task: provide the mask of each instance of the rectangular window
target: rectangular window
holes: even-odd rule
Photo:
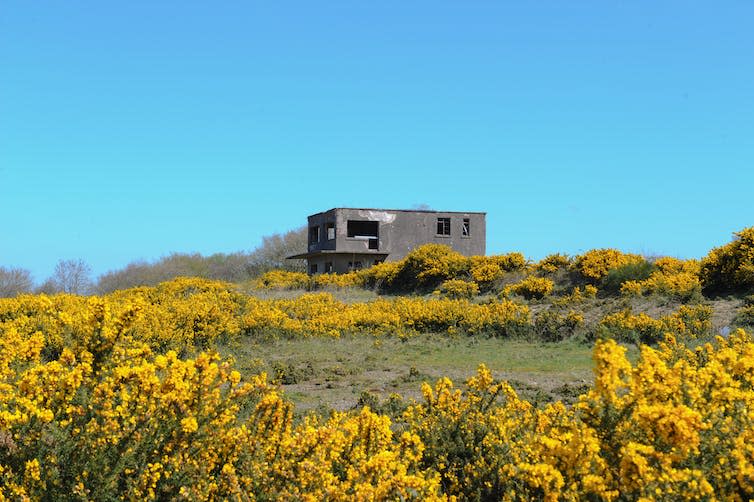
[[[463,219],[462,228],[462,236],[465,237],[470,237],[470,220],[469,218],[465,218]]]
[[[370,238],[368,242],[368,249],[373,250],[378,250],[379,248],[379,239],[375,238]]]
[[[327,236],[327,240],[334,240],[335,238],[335,223],[329,222],[326,225]]]
[[[379,238],[379,222],[374,221],[347,220],[347,237],[352,238],[362,238],[366,239],[371,238]]]
[[[318,270],[318,268],[317,264],[312,264],[309,266],[309,270],[310,274],[317,274]]]
[[[320,238],[320,230],[319,226],[313,226],[309,228],[309,244],[314,244],[319,242]]]
[[[326,262],[324,266],[324,272],[327,273],[333,273],[334,269],[333,264],[333,262]]]
[[[451,234],[450,218],[438,217],[437,220],[437,235],[450,236]]]

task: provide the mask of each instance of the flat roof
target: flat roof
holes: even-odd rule
[[[383,256],[387,257],[390,254],[388,253],[376,251],[370,252],[367,250],[355,252],[348,251],[324,250],[310,252],[297,254],[285,257],[288,259],[307,259],[311,257],[322,255],[360,255]]]
[[[460,214],[477,214],[486,215],[486,212],[472,211],[451,211],[435,210],[427,209],[429,210],[417,209],[396,209],[374,208],[366,208],[344,207],[337,207],[309,215],[309,217],[327,213],[338,210],[374,211],[395,212],[424,213],[437,213]]]

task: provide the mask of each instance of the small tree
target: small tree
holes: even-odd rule
[[[301,227],[282,234],[275,234],[263,237],[262,245],[256,249],[250,254],[248,263],[249,275],[256,276],[272,269],[283,269],[291,271],[305,271],[304,260],[286,260],[286,256],[307,252],[307,227]]]
[[[32,289],[32,279],[31,274],[28,270],[19,268],[8,268],[0,266],[0,297],[13,297],[20,293],[30,292]]]
[[[73,294],[87,294],[92,290],[91,271],[90,266],[79,258],[78,260],[61,260],[57,263],[52,276],[47,282],[53,286],[56,292],[61,292]]]

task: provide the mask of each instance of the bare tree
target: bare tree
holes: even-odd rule
[[[63,292],[73,294],[87,294],[91,292],[92,286],[90,266],[79,258],[78,260],[61,260],[57,263],[52,276],[48,282],[51,282],[57,292]]]
[[[305,271],[304,260],[287,260],[286,258],[292,255],[306,252],[307,248],[307,227],[304,226],[294,230],[289,231],[284,234],[274,234],[270,236],[263,237],[262,245],[253,251],[249,257],[249,272],[252,276],[257,275],[269,270],[278,268],[283,269],[299,271]]]
[[[8,268],[0,266],[0,297],[12,297],[22,293],[30,292],[32,289],[32,279],[31,274],[28,270],[19,268]]]
[[[282,234],[275,234],[264,237],[260,246],[249,253],[240,252],[229,254],[218,253],[206,257],[199,254],[173,253],[154,262],[136,261],[119,270],[110,271],[100,276],[95,289],[102,294],[125,288],[154,285],[181,276],[201,277],[232,282],[241,282],[275,268],[299,271],[305,271],[304,260],[286,260],[287,256],[303,253],[307,250],[307,227],[302,227]],[[55,281],[48,280],[41,288],[40,292],[62,291],[56,274]]]

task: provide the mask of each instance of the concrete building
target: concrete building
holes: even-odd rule
[[[416,247],[429,243],[444,244],[467,256],[484,255],[486,248],[485,212],[463,212],[345,208],[336,208],[308,216],[308,252],[288,257],[290,259],[306,259],[308,273],[341,273],[371,266],[382,261],[396,261],[403,258]]]

